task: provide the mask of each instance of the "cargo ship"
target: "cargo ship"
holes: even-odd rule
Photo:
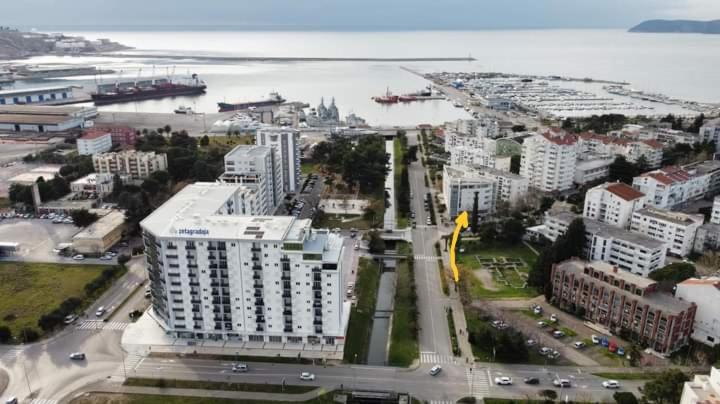
[[[200,95],[205,93],[207,87],[203,81],[199,79],[195,73],[186,83],[174,82],[169,79],[149,79],[130,82],[120,82],[112,84],[98,85],[96,92],[90,95],[95,105],[106,105],[116,103],[128,102],[162,98],[174,96],[185,96]]]
[[[271,92],[268,98],[264,100],[236,103],[232,103],[218,102],[219,112],[226,112],[231,111],[253,109],[253,108],[269,106],[281,104],[285,103],[286,101],[279,93],[275,92]]]
[[[388,88],[385,95],[381,96],[377,96],[372,98],[375,102],[383,104],[393,104],[398,102],[399,100],[399,96],[395,95],[392,94]]]

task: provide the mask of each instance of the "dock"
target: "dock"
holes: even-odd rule
[[[196,55],[166,55],[144,54],[102,53],[97,53],[96,56],[127,59],[149,59],[181,60],[192,59],[201,61],[218,62],[431,62],[476,61],[476,59],[470,56],[460,57],[420,57],[398,58],[380,58],[372,57],[368,58],[344,57],[262,57],[240,56],[218,56]]]

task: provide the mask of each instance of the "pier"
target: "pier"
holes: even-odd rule
[[[240,56],[217,56],[195,55],[166,55],[142,54],[96,53],[95,56],[128,59],[126,58],[139,59],[151,59],[182,60],[191,59],[214,62],[429,62],[476,61],[476,59],[470,56],[460,57],[426,57],[404,58],[384,58],[370,57],[366,58],[356,57],[341,58],[335,57],[262,57]]]

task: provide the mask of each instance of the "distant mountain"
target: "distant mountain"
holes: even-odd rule
[[[720,20],[706,21],[682,20],[649,20],[643,22],[629,30],[629,32],[652,33],[692,33],[715,34],[720,34]]]

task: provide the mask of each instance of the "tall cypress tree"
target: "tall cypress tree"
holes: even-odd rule
[[[479,224],[478,209],[479,211],[478,202],[478,192],[474,193],[473,207],[471,215],[471,224],[470,222],[471,229],[474,234],[477,234],[479,230]]]

